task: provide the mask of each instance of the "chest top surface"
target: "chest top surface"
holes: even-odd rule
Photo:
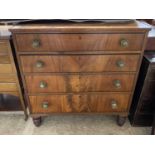
[[[150,30],[151,28],[149,25],[143,22],[136,21],[129,23],[107,23],[101,23],[97,22],[91,23],[55,23],[55,22],[47,24],[26,24],[13,26],[10,30],[14,33],[25,33],[36,32],[40,33],[44,32],[51,33],[99,33],[110,32],[108,33],[114,32],[118,32],[116,31],[123,32],[146,32]]]

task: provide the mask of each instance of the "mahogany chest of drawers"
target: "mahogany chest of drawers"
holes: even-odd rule
[[[13,56],[13,52],[11,44],[10,36],[8,35],[4,35],[7,30],[4,26],[0,26],[0,33],[1,31],[0,38],[0,111],[19,111],[24,110],[25,116],[25,118],[27,118],[27,114],[23,97],[20,82],[19,84],[19,79],[15,64],[15,61]]]
[[[28,25],[16,26],[11,30],[16,50],[16,54],[25,89],[31,115],[36,126],[39,126],[41,122],[41,116],[43,116],[55,113],[98,113],[109,114],[118,116],[118,124],[123,125],[128,114],[133,93],[139,70],[149,28],[145,25],[138,22],[127,24],[114,24],[108,25],[100,23],[87,24],[85,23],[68,24],[59,23],[37,25]]]

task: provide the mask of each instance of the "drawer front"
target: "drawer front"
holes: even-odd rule
[[[0,55],[0,64],[7,64],[11,63],[9,55]]]
[[[5,92],[10,91],[18,91],[18,89],[16,83],[0,83],[0,91],[5,91],[3,92],[7,91]]]
[[[41,56],[20,56],[23,72],[27,73],[31,73],[58,72],[95,72],[114,71],[136,71],[139,61],[139,55],[68,55],[64,55],[62,56],[56,55],[52,56],[48,55]]]
[[[131,91],[132,89],[135,76],[134,74],[93,74],[95,75],[91,74],[90,75],[86,74],[81,74],[77,75],[29,75],[25,76],[27,87],[29,93],[44,93],[63,92],[61,93],[70,92],[83,92],[102,91]]]
[[[68,51],[66,52],[73,51],[104,51],[102,50],[111,51],[141,51],[144,39],[144,34],[16,34],[17,51],[22,52],[51,51],[55,52],[60,51]]]
[[[96,113],[105,112],[125,112],[127,111],[130,95],[131,94],[111,93],[100,93],[96,94],[90,93],[90,94],[62,95],[56,95],[36,96],[29,96],[31,107],[32,113],[41,113],[68,112],[98,112]]]
[[[0,53],[7,53],[9,50],[8,46],[8,42],[6,41],[4,41],[0,40]]]
[[[5,82],[3,83],[7,82],[5,83],[10,82],[8,83],[12,82],[16,82],[16,75],[7,75],[9,74],[5,75],[4,74],[0,75],[0,83],[1,83]]]
[[[0,64],[0,73],[13,73],[13,68],[11,64]]]

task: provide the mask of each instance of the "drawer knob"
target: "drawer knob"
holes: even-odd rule
[[[46,101],[45,100],[42,104],[42,108],[47,109],[49,107],[49,103]]]
[[[44,66],[44,62],[43,62],[39,60],[38,60],[35,65],[37,68],[42,68]]]
[[[128,42],[126,39],[121,39],[120,43],[121,47],[126,48],[124,47],[128,47],[129,43]]]
[[[46,88],[47,87],[47,83],[45,81],[41,81],[39,86],[41,87],[39,88]]]
[[[116,80],[114,81],[114,85],[116,88],[120,88],[121,87],[121,83],[120,80]]]
[[[116,63],[116,65],[120,68],[122,68],[126,65],[125,64],[122,60],[118,60]]]
[[[40,47],[40,41],[36,39],[34,41],[33,39],[32,46],[34,48],[36,48]]]
[[[111,108],[113,109],[117,109],[118,107],[117,101],[113,100],[111,102]]]

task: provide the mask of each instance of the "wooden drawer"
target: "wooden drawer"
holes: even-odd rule
[[[0,91],[4,92],[7,91],[5,92],[10,91],[18,91],[17,84],[15,83],[0,83]]]
[[[13,69],[11,64],[0,64],[0,73],[13,73]]]
[[[0,64],[7,64],[11,63],[9,55],[5,54],[1,55],[0,53]]]
[[[9,50],[8,46],[8,42],[6,41],[0,40],[0,53],[7,53]]]
[[[33,114],[37,113],[41,113],[68,112],[98,112],[96,113],[105,112],[125,112],[127,111],[130,95],[131,94],[123,93],[125,94],[119,93],[90,93],[86,94],[75,94],[61,95],[57,95],[33,96],[29,96],[31,106],[31,110]]]
[[[50,52],[65,51],[69,52],[70,51],[104,51],[102,50],[109,51],[141,51],[142,49],[144,38],[144,34],[16,34],[15,37],[16,37],[17,51],[20,52],[42,52],[46,51]]]
[[[36,56],[20,56],[23,72],[27,73],[31,73],[56,72],[95,72],[114,71],[136,71],[139,61],[139,55],[61,55],[63,56],[57,55],[51,56],[49,55],[39,56],[34,55]]]
[[[5,82],[3,83],[7,82],[5,83],[10,82],[16,82],[16,75],[10,75],[6,74],[8,75],[2,74],[0,76],[0,81],[1,83]]]
[[[12,65],[11,62],[9,55],[5,54],[0,54],[0,73],[12,73],[13,71]]]
[[[42,93],[65,92],[83,92],[102,91],[131,91],[132,89],[135,76],[134,74],[88,74],[64,75],[56,75],[50,74],[52,75],[29,75],[25,76],[27,87],[29,93]]]

